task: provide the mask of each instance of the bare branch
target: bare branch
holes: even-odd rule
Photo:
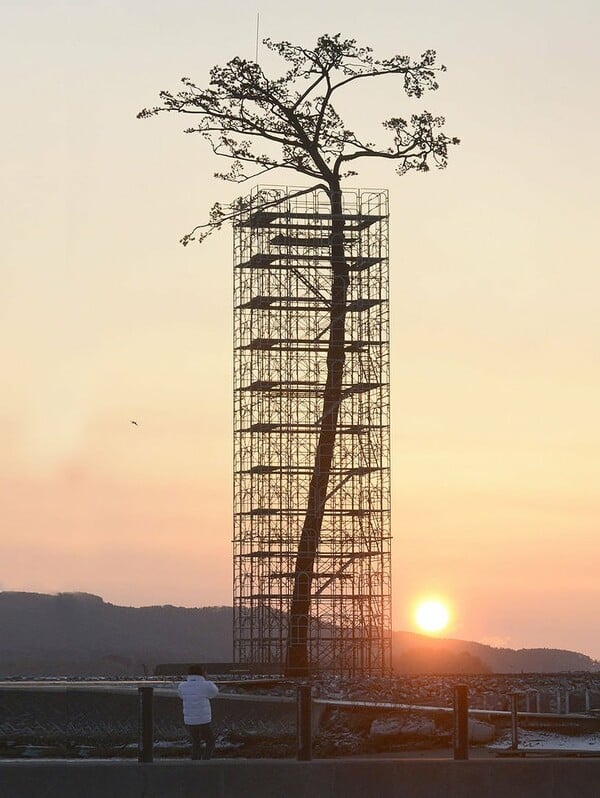
[[[201,242],[213,232],[220,229],[226,223],[238,218],[240,214],[247,209],[245,197],[240,197],[224,207],[221,203],[215,203],[209,213],[209,221],[196,226],[179,241],[186,247],[192,241],[197,240]],[[260,204],[255,210],[263,210],[274,207],[289,199],[296,198],[315,191],[321,190],[330,195],[329,185],[319,183],[284,196]],[[195,238],[198,231],[203,231]]]
[[[163,112],[173,112],[198,117],[198,123],[185,132],[198,132],[207,140],[215,155],[229,160],[232,167],[214,176],[227,181],[244,182],[280,168],[323,181],[332,188],[339,187],[340,180],[357,172],[343,168],[366,158],[379,158],[396,162],[399,175],[413,168],[425,172],[431,163],[439,168],[446,167],[449,146],[459,142],[436,130],[444,120],[425,113],[413,116],[410,123],[396,117],[383,124],[393,136],[389,147],[367,142],[346,127],[331,102],[337,91],[361,80],[396,75],[402,80],[405,95],[420,98],[424,92],[438,89],[437,77],[446,67],[436,65],[436,52],[428,49],[416,60],[402,54],[381,60],[375,59],[370,48],[359,46],[354,39],[343,39],[340,34],[320,36],[312,48],[264,39],[264,45],[283,59],[287,69],[278,77],[269,77],[258,64],[237,57],[211,70],[208,88],[201,88],[188,78],[182,78],[183,89],[176,92],[161,91],[160,98],[162,105],[141,111],[139,117],[144,118]],[[225,220],[218,214],[207,225],[194,229],[215,229]],[[269,144],[268,151],[258,151],[259,140]]]

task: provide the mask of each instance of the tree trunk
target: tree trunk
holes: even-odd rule
[[[326,383],[324,391],[323,408],[313,470],[310,482],[306,513],[299,543],[294,574],[294,583],[289,615],[289,628],[287,644],[287,675],[294,676],[308,675],[310,668],[308,645],[308,636],[310,621],[310,608],[315,559],[318,548],[331,471],[341,399],[345,354],[345,326],[349,277],[344,245],[344,221],[342,211],[342,197],[339,183],[335,183],[329,187],[332,218],[331,253],[332,285]]]

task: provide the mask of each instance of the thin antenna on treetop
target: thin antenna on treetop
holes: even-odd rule
[[[259,47],[259,33],[260,15],[257,11],[256,20],[256,44],[255,57],[255,61],[258,65]]]

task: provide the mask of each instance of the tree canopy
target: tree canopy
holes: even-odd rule
[[[371,47],[360,47],[354,39],[343,39],[341,34],[320,36],[312,48],[264,39],[265,46],[283,59],[287,68],[278,78],[268,77],[258,63],[237,57],[211,70],[208,88],[202,88],[188,77],[182,78],[183,88],[176,92],[160,91],[161,105],[141,111],[138,116],[143,119],[166,111],[194,116],[194,123],[185,132],[200,134],[210,145],[214,153],[230,161],[229,169],[214,174],[224,180],[241,183],[277,169],[286,169],[322,182],[325,191],[336,190],[344,178],[355,174],[360,159],[377,158],[391,160],[400,176],[410,170],[427,171],[431,167],[443,168],[447,165],[449,145],[458,143],[458,139],[449,137],[441,130],[445,119],[424,110],[406,119],[397,115],[382,122],[389,142],[380,145],[364,139],[360,134],[348,128],[332,104],[341,92],[355,84],[389,75],[400,75],[406,96],[420,98],[424,93],[438,89],[437,77],[446,67],[436,65],[436,51],[428,49],[417,59],[401,54],[382,60],[374,58]],[[237,213],[240,205],[225,206],[216,202],[210,213],[208,222],[195,228],[182,239],[182,243],[203,239]]]

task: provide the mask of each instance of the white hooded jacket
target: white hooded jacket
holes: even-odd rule
[[[186,681],[180,683],[178,687],[178,691],[183,703],[184,724],[189,725],[197,725],[211,722],[211,710],[210,699],[216,696],[219,692],[219,688],[212,682],[207,680],[202,675],[189,675]]]

